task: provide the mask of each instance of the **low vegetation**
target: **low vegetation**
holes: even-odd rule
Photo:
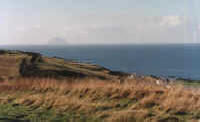
[[[80,122],[103,122],[101,121],[110,122],[133,122],[148,121],[163,122],[192,121],[197,122],[200,118],[200,94],[199,89],[188,88],[177,84],[158,84],[151,79],[145,78],[125,79],[123,83],[110,81],[111,80],[102,80],[91,78],[74,79],[70,78],[64,80],[48,79],[49,78],[42,79],[20,78],[10,81],[2,81],[0,84],[0,120],[41,121],[56,121],[71,122],[75,121]]]
[[[54,57],[45,57],[38,53],[27,52],[15,51],[1,51],[0,49],[0,79],[11,79],[21,77],[37,77],[44,78],[49,77],[58,79],[73,78],[83,78],[87,77],[103,79],[115,79],[120,77],[118,76],[125,76],[128,74],[119,72],[114,72],[98,65],[86,63],[82,63],[75,61],[70,60],[66,60],[62,58]]]
[[[61,58],[55,57],[48,58],[37,53],[24,52],[18,51],[0,51],[0,122],[15,122],[19,121],[30,122],[48,122],[52,121],[67,122],[140,122],[144,121],[151,122],[181,122],[185,121],[198,122],[200,119],[200,99],[199,82],[195,81],[193,82],[180,79],[173,82],[153,76],[145,76],[131,75],[126,73],[113,71],[97,65],[66,60]]]

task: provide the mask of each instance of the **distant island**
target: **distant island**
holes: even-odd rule
[[[54,46],[58,45],[59,46],[63,46],[68,44],[66,40],[64,38],[60,37],[54,37],[50,39],[49,38],[48,45],[53,45]]]
[[[17,51],[0,50],[0,121],[42,121],[76,122],[140,122],[147,121],[166,122],[199,121],[200,112],[199,114],[200,104],[199,93],[193,91],[200,87],[200,83],[188,81],[185,79],[176,79],[172,81],[154,76],[144,76],[115,71],[110,70],[102,66],[66,60],[62,58],[44,56],[38,53]]]

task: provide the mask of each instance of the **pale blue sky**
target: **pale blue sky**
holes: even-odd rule
[[[98,12],[102,13],[107,12],[134,12],[135,10],[139,10],[142,14],[149,15],[149,14],[156,15],[184,15],[185,13],[189,14],[188,13],[193,5],[191,4],[195,1],[198,6],[199,1],[191,0],[138,0],[3,0],[5,1],[1,1],[0,8],[5,12],[13,12],[15,13],[20,12],[28,14],[39,13],[46,13],[54,11],[70,13],[73,12],[77,14],[80,14],[86,12]],[[189,13],[190,14],[194,12]]]
[[[198,6],[200,2],[199,0],[0,0],[0,44],[47,44],[48,40],[57,37],[61,38],[71,44],[101,44],[137,43],[195,43],[199,42],[200,27],[199,22],[200,12],[199,14],[200,9]]]

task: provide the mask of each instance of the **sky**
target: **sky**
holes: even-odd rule
[[[200,25],[199,21],[200,17],[200,9],[198,6],[200,2],[199,0],[0,0],[0,45],[15,45],[17,44],[22,45],[37,44],[41,45],[50,44],[92,44],[129,44],[174,43],[199,43]]]

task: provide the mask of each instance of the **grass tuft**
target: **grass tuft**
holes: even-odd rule
[[[108,81],[110,80],[101,80],[92,78],[76,79],[70,79],[60,80],[45,78],[47,79],[27,78],[20,78],[18,79],[0,82],[0,114],[4,116],[8,119],[29,120],[37,117],[41,117],[47,119],[47,121],[59,119],[63,121],[67,120],[71,121],[74,119],[78,121],[111,121],[118,122],[141,121],[161,121],[198,120],[200,115],[198,110],[200,110],[200,93],[198,88],[187,88],[181,85],[175,84],[171,84],[170,87],[165,85],[158,85],[154,82],[150,81],[147,79],[140,80],[134,79],[125,79],[123,83]]]

